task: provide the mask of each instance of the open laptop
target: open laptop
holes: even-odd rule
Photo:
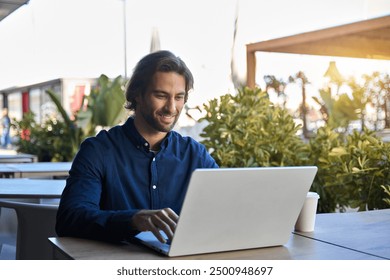
[[[135,237],[140,242],[162,253],[172,257],[177,256],[246,249],[284,245],[288,241],[313,180],[318,168],[314,166],[303,166],[299,167],[273,167],[239,168],[199,169],[193,171],[173,238],[169,244],[160,243],[151,232],[142,232]]]

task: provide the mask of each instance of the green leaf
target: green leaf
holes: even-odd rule
[[[334,148],[330,151],[329,156],[335,156],[339,157],[344,155],[348,155],[349,154],[344,147],[336,147]]]

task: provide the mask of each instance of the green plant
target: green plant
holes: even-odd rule
[[[51,91],[52,90],[47,90],[46,92],[49,96],[56,106],[58,110],[61,115],[64,122],[67,127],[68,137],[70,138],[65,138],[71,141],[70,142],[72,148],[69,157],[73,158],[73,157],[76,153],[83,138],[83,133],[82,129],[77,126],[76,122],[70,119],[70,118],[63,107],[55,92]]]
[[[380,186],[382,187],[387,197],[383,198],[383,201],[389,205],[390,207],[390,185],[384,186],[385,185]]]
[[[333,178],[335,170],[332,167],[334,163],[329,160],[329,154],[333,149],[342,145],[343,141],[342,136],[328,127],[323,127],[318,129],[317,133],[313,135],[308,144],[310,152],[309,159],[310,164],[318,167],[317,174],[310,190],[316,192],[320,195],[320,199],[318,203],[318,212],[322,213],[333,212],[336,208],[338,204],[343,207],[348,203],[335,196],[334,191],[326,186],[330,183],[328,182],[333,182]]]
[[[358,210],[366,210],[388,208],[389,199],[384,197],[389,193],[390,177],[390,143],[384,143],[374,135],[373,131],[365,129],[361,132],[354,131],[350,136],[339,133],[328,126],[319,129],[307,143],[296,135],[299,128],[286,110],[273,106],[269,99],[267,94],[258,89],[243,88],[236,95],[226,94],[205,104],[206,115],[200,120],[208,122],[201,135],[205,139],[201,142],[209,149],[212,155],[221,167],[289,166],[304,165],[314,165],[318,167],[318,172],[311,187],[311,191],[316,191],[320,196],[318,211],[322,213],[327,212],[344,211],[348,208],[358,208]]]
[[[199,121],[207,121],[207,125],[204,129],[201,135],[204,139],[202,143],[210,150],[212,155],[220,166],[224,167],[265,166],[287,166],[304,164],[307,159],[307,148],[302,141],[296,134],[300,127],[295,124],[292,117],[287,110],[273,106],[269,99],[267,94],[259,89],[254,89],[244,88],[238,91],[237,95],[226,94],[217,99],[213,99],[209,103],[204,105],[208,114]]]
[[[99,79],[99,86],[93,89],[89,96],[84,97],[84,102],[87,103],[87,110],[78,112],[75,116],[74,120],[70,118],[61,103],[55,91],[47,90],[46,92],[56,106],[59,114],[48,118],[46,115],[43,123],[39,124],[35,121],[33,112],[24,115],[21,121],[14,121],[19,140],[17,144],[18,151],[37,155],[40,161],[68,161],[72,160],[84,138],[95,134],[95,130],[97,126],[105,127],[114,125],[121,121],[125,116],[124,104],[125,100],[122,87],[123,82],[120,76],[111,82],[106,75],[101,75]]]
[[[339,134],[332,131],[328,128],[321,128],[318,132],[315,138],[310,140],[311,159],[312,163],[318,166],[319,170],[316,179],[313,184],[313,189],[322,195],[321,199],[325,198],[320,206],[322,212],[332,212],[336,209],[344,211],[348,208],[358,208],[359,211],[365,210],[380,209],[388,207],[383,200],[384,194],[381,185],[388,185],[390,182],[390,165],[389,161],[390,153],[390,145],[383,142],[374,136],[373,132],[365,129],[361,132],[355,131],[344,138]]]
[[[125,102],[125,98],[123,90],[123,86],[124,82],[120,75],[111,81],[107,76],[101,75],[98,80],[98,86],[92,89],[90,94],[84,98],[84,103],[86,103],[86,109],[81,109],[77,114],[77,120],[78,126],[82,128],[86,136],[95,135],[96,126],[107,127],[115,125],[122,121],[126,118],[126,111],[124,107]]]
[[[27,153],[37,155],[39,161],[71,161],[73,156],[72,151],[72,144],[68,141],[64,141],[64,139],[69,139],[70,135],[69,127],[65,123],[51,117],[41,124],[40,124],[35,121],[34,114],[30,112],[23,115],[22,120],[18,121],[14,120],[13,124],[19,139],[17,143],[16,142],[18,152]]]

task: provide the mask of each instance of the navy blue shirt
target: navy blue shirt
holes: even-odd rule
[[[149,144],[137,131],[134,124],[134,119],[130,117],[124,125],[114,127],[108,131],[103,130],[95,137],[87,138],[82,144],[73,162],[66,185],[62,195],[57,217],[56,231],[59,236],[71,236],[112,241],[120,241],[128,238],[137,232],[130,226],[130,220],[135,213],[142,209],[161,209],[169,206],[179,215],[192,171],[198,168],[218,168],[217,164],[202,145],[189,137],[184,137],[173,131],[169,132],[161,144],[161,150],[155,154],[149,150]]]

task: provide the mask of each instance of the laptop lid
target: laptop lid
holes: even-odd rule
[[[176,256],[236,250],[284,245],[288,241],[298,216],[317,171],[317,167],[311,166],[302,166],[300,167],[275,167],[239,168],[198,169],[193,172],[184,201],[173,239],[170,245],[164,244],[160,245],[156,238],[149,232],[141,233],[137,238],[144,237],[150,241],[140,241],[144,243],[153,242],[152,247],[162,253],[166,251],[169,256]]]

